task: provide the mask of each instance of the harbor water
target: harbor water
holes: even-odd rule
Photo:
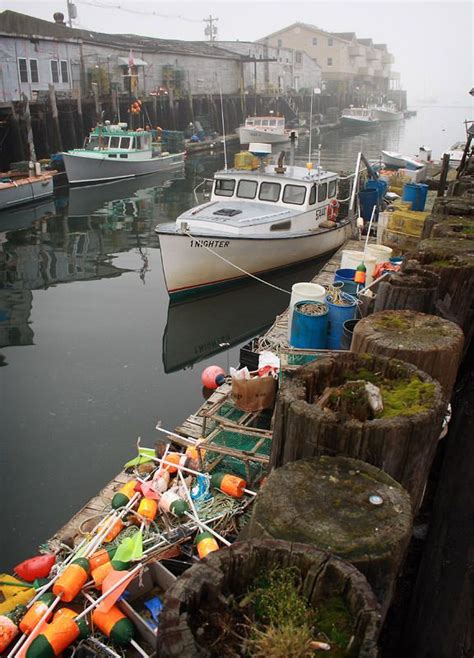
[[[261,332],[288,306],[292,284],[313,278],[325,261],[272,275],[269,281],[290,292],[286,294],[252,280],[214,295],[177,304],[170,304],[162,273],[159,242],[154,230],[157,223],[174,220],[177,214],[195,204],[193,188],[223,165],[223,153],[196,155],[187,160],[184,173],[168,178],[154,176],[93,187],[58,190],[54,198],[33,207],[20,208],[0,217],[0,378],[1,455],[0,472],[3,527],[0,546],[0,567],[5,571],[36,552],[36,547],[48,538],[121,469],[124,462],[133,456],[138,436],[144,446],[152,446],[161,435],[154,429],[157,422],[172,430],[202,403],[201,371],[208,365],[217,364],[227,370],[238,362],[240,346]],[[383,126],[363,135],[340,130],[313,136],[312,158],[315,163],[320,142],[322,166],[335,171],[352,171],[358,151],[377,159],[382,148],[414,155],[422,144],[432,146],[434,159],[462,137],[467,108],[419,108],[417,117]],[[307,163],[309,140],[306,135],[299,139],[297,162]]]

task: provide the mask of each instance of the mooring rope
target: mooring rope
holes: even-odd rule
[[[266,285],[291,296],[291,292],[268,282],[254,275],[233,263],[229,260],[217,253],[209,247],[207,246],[200,240],[194,236],[188,231],[183,231],[186,235],[197,242],[200,246],[205,248],[211,253],[225,262],[232,267],[238,270],[244,274]]]

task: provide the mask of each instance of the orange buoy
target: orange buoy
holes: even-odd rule
[[[107,547],[99,550],[89,557],[89,564],[91,572],[103,564],[109,562],[112,558],[116,550],[116,547]]]
[[[212,475],[211,480],[212,485],[232,497],[239,498],[243,496],[246,485],[246,481],[239,477],[230,474],[220,473],[216,473]]]
[[[113,526],[110,528],[103,541],[106,543],[113,541],[122,530],[124,528],[124,524],[121,519],[117,519]],[[98,533],[103,529],[99,526]]]
[[[69,602],[75,598],[87,581],[90,571],[89,561],[85,558],[78,558],[68,565],[53,586],[53,592],[55,596],[59,596],[62,601]]]
[[[47,592],[40,597],[28,610],[21,620],[19,627],[24,634],[29,635],[36,627],[38,623],[54,600],[54,594]],[[44,620],[44,623],[47,623],[54,613],[52,609]]]
[[[202,559],[212,552],[219,550],[219,546],[215,538],[208,532],[202,532],[197,535],[195,541],[199,557]]]
[[[137,484],[137,480],[130,480],[119,489],[119,491],[114,494],[111,505],[114,509],[118,509],[127,505],[130,500],[134,495],[136,493],[135,488]]]
[[[206,368],[202,373],[201,377],[202,383],[205,388],[211,389],[215,389],[224,383],[225,379],[225,372],[222,368],[218,366],[213,365]]]
[[[149,498],[143,498],[141,501],[137,511],[138,515],[144,518],[150,524],[155,518],[157,514],[158,508],[158,504],[157,500]]]
[[[118,607],[113,605],[107,613],[99,611],[96,607],[92,614],[92,620],[95,626],[107,637],[120,646],[126,646],[134,638],[135,630],[133,623],[120,611]]]
[[[52,656],[58,656],[79,637],[86,637],[88,633],[88,628],[84,618],[78,622],[74,621],[78,613],[68,608],[63,608],[55,614],[51,623],[46,625],[41,634],[36,637],[28,648],[26,654],[26,658],[44,658]]]

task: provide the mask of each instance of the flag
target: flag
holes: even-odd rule
[[[138,456],[126,463],[124,466],[125,469],[130,467],[139,465],[143,463],[150,462],[156,457],[155,450],[151,448],[139,447],[138,450]]]
[[[107,613],[113,606],[120,597],[130,583],[136,576],[135,572],[131,573],[126,571],[110,571],[105,578],[102,585],[102,593],[105,594],[117,583],[123,580],[123,582],[114,589],[98,604],[97,609],[100,612]]]
[[[125,538],[119,545],[112,559],[123,562],[127,562],[139,560],[143,554],[143,533],[140,528],[133,536]]]

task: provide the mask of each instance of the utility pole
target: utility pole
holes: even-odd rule
[[[209,36],[209,41],[215,41],[217,34],[217,27],[212,24],[220,19],[210,16],[208,18],[202,19],[207,25],[205,29],[205,36]]]
[[[71,0],[65,0],[67,1],[67,5],[68,23],[69,27],[72,28],[72,20],[77,18],[77,9],[76,7]]]

